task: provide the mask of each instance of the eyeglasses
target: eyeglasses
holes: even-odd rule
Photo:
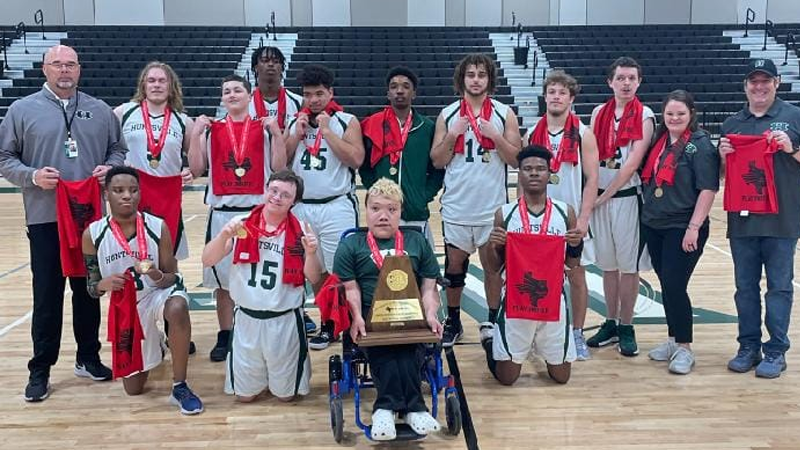
[[[267,193],[268,197],[275,197],[277,196],[280,200],[285,201],[287,201],[292,200],[292,196],[286,192],[282,192],[275,188],[268,188]]]
[[[61,70],[65,69],[70,72],[75,70],[81,65],[79,64],[74,62],[64,63],[55,62],[53,63],[46,63],[46,65],[48,65],[56,69]]]

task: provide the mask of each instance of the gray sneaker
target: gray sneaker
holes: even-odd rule
[[[649,358],[655,361],[669,361],[670,359],[677,350],[678,346],[675,341],[671,336],[668,340],[660,344],[651,350],[648,354]]]
[[[574,339],[575,343],[576,355],[576,359],[579,361],[585,361],[591,359],[591,355],[585,340],[582,330],[573,330]]]
[[[690,373],[695,363],[694,353],[691,350],[684,347],[678,346],[677,350],[671,355],[669,366],[669,371],[676,374],[685,375]]]

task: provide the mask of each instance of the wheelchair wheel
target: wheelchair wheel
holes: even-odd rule
[[[337,354],[338,355],[332,355],[329,359],[329,382],[340,381],[342,378],[342,365],[341,356]]]
[[[330,400],[331,427],[334,438],[337,443],[341,443],[343,439],[343,427],[344,429],[342,402],[341,398],[334,398]]]
[[[460,405],[458,401],[458,397],[455,395],[450,395],[446,397],[445,413],[446,417],[447,429],[448,434],[455,436],[460,433],[462,425],[462,421]]]

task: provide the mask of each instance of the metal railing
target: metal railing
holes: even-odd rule
[[[765,22],[764,33],[764,40],[763,44],[762,51],[766,51],[767,49],[767,40],[770,34],[770,30],[774,31],[774,24],[771,20],[767,19]]]
[[[788,58],[790,47],[794,52],[797,56],[797,44],[794,32],[788,32],[786,37],[784,62],[781,64],[784,66],[788,65]],[[791,47],[789,46],[791,42]]]
[[[15,28],[15,32],[16,38],[20,38],[20,36],[23,40],[24,48],[24,52],[25,54],[29,54],[29,52],[27,48],[26,32],[26,28],[25,23],[21,21],[17,24]]]
[[[34,20],[35,24],[40,25],[42,34],[42,40],[46,39],[45,33],[44,18],[42,9],[38,9],[35,13],[34,16]]]
[[[748,7],[746,13],[746,17],[744,37],[748,37],[749,25],[751,23],[755,21],[756,15],[754,10],[753,9]]]
[[[0,42],[0,49],[3,53],[3,64],[0,68],[0,76],[2,76],[4,71],[10,69],[8,62],[7,47],[10,46],[10,43],[7,43],[6,31],[4,28],[2,31],[2,42]]]

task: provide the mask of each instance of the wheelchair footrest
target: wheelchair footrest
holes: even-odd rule
[[[395,441],[408,441],[421,440],[426,438],[427,436],[416,433],[408,424],[402,423],[398,423],[395,425],[396,429],[396,436]],[[371,424],[366,431],[367,436],[371,436]]]

